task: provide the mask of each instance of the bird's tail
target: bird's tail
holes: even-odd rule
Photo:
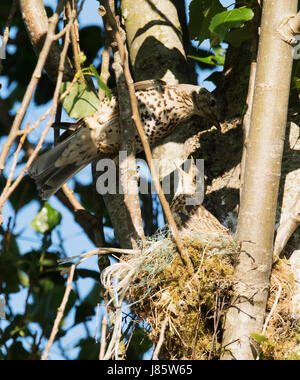
[[[35,160],[30,169],[29,174],[35,181],[40,195],[43,200],[47,200],[50,196],[54,194],[70,179],[78,172],[83,169],[86,164],[79,166],[74,164],[70,164],[65,166],[57,167],[56,163],[58,159],[66,149],[70,143],[75,134],[73,134],[68,138],[60,143],[54,148],[50,150],[43,154]]]

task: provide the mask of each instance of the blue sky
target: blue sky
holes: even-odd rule
[[[51,197],[50,203],[53,207],[62,213],[63,217],[60,231],[65,250],[69,256],[77,255],[81,253],[86,252],[94,248],[93,246],[82,230],[74,220],[73,215],[63,207],[55,197]],[[39,208],[38,202],[22,208],[18,216],[16,232],[22,232],[22,237],[18,240],[22,252],[26,252],[32,249],[38,249],[40,245],[40,238],[29,224],[34,218]],[[101,21],[97,11],[99,3],[97,0],[87,0],[84,7],[79,20],[81,27],[92,25],[98,25]],[[49,104],[43,106],[37,107],[32,103],[29,108],[23,123],[24,126],[28,122],[32,123],[40,117],[48,108]],[[89,280],[79,280],[79,286],[81,298],[88,294],[93,283]],[[64,339],[64,345],[72,345],[73,341],[78,339],[78,335],[83,334],[83,330],[79,327],[77,331],[72,330],[72,334],[67,335]],[[213,89],[213,85],[205,80],[210,74],[210,70],[199,72],[199,84],[204,86],[211,90]],[[6,97],[11,91],[14,85],[13,83],[8,89],[6,78],[0,76],[0,81],[2,85],[0,92],[0,97]],[[78,178],[83,184],[90,183],[91,176],[89,166],[79,174]],[[22,295],[15,298],[14,307],[16,312],[23,312],[24,304],[23,293]],[[13,211],[8,202],[3,209],[3,214],[6,224],[9,217],[13,215]],[[96,258],[90,258],[82,267],[98,270]],[[40,125],[39,131],[34,132],[31,137],[33,140],[37,140],[40,134],[40,130],[44,128],[46,121]],[[58,1],[55,0],[45,0],[44,4],[54,7]],[[54,349],[51,355],[52,359],[59,359],[60,357]],[[95,327],[95,319],[89,325],[93,335]],[[223,5],[227,6],[233,3],[233,0],[221,1]],[[57,245],[59,241],[57,233],[54,233],[54,241]],[[107,236],[112,236],[111,230],[105,230]],[[53,139],[50,133],[48,140],[50,143]],[[0,142],[0,148],[4,141],[3,138]],[[208,46],[206,41],[203,46]],[[71,318],[67,323],[72,323]],[[187,6],[191,2],[187,0]],[[99,63],[100,57],[96,59]],[[14,111],[18,110],[16,106]],[[75,355],[76,349],[73,353]]]

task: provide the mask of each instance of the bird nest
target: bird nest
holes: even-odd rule
[[[120,262],[109,267],[101,274],[102,282],[114,299],[114,305],[119,305],[123,301],[129,303],[132,311],[150,326],[150,337],[153,342],[160,345],[159,357],[166,359],[213,359],[218,357],[220,353],[221,331],[221,318],[229,301],[233,284],[233,265],[238,249],[237,245],[231,236],[227,235],[185,233],[181,237],[194,267],[194,275],[191,277],[180,257],[170,234],[166,233],[158,233],[155,237],[148,240],[146,246],[137,254],[123,256]]]
[[[262,350],[261,355],[261,360],[300,360],[300,320],[298,310],[294,310],[295,284],[294,276],[290,266],[286,259],[280,259],[274,264],[272,272],[269,297],[267,307],[267,315],[266,324],[267,324],[261,345]]]

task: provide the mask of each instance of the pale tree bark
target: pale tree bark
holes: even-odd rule
[[[29,1],[25,0],[19,0],[20,8],[23,20],[27,29],[30,40],[38,57],[43,47],[48,29],[48,18],[42,0],[33,0]],[[45,70],[52,81],[55,82],[58,73],[59,61],[61,50],[58,42],[53,42],[48,58],[45,65]],[[64,80],[72,80],[74,75],[74,71],[71,63],[69,59],[67,59],[65,65],[64,76]]]
[[[137,248],[140,241],[144,239],[144,234],[141,211],[139,203],[139,198],[137,180],[137,173],[135,157],[135,126],[133,122],[133,113],[129,91],[126,76],[129,72],[128,52],[126,46],[126,35],[118,25],[116,19],[114,1],[103,1],[105,9],[105,20],[108,37],[111,33],[113,37],[111,41],[114,54],[114,60],[113,67],[116,78],[120,112],[120,125],[121,131],[120,136],[121,142],[120,147],[120,151],[124,153],[119,163],[121,184],[124,194],[116,194],[118,200],[124,201],[123,205],[121,201],[120,207],[124,210],[125,217],[122,221],[128,230],[126,234],[127,243],[126,247]],[[119,226],[119,223],[114,223],[115,226]]]
[[[122,20],[125,24],[130,58],[132,66],[132,72],[135,82],[150,79],[163,79],[169,83],[188,83],[189,79],[184,50],[182,45],[180,25],[176,9],[170,0],[164,0],[159,2],[150,0],[145,0],[137,2],[130,0],[122,0],[121,4],[122,10]],[[113,224],[115,235],[122,247],[132,247],[132,224],[128,224],[128,214],[124,205],[124,199],[122,195],[118,194],[105,194],[103,198]],[[156,3],[159,3],[159,9],[157,8]],[[180,71],[183,70],[184,74]]]
[[[135,82],[150,79],[162,79],[170,84],[191,82],[190,77],[194,77],[188,67],[182,41],[182,33],[177,11],[172,1],[167,0],[159,1],[146,0],[137,2],[129,0],[123,0],[121,4],[122,10],[122,20],[125,26],[133,75]],[[154,148],[152,152],[154,158],[161,162],[170,162],[171,166],[166,169],[159,167],[159,174],[163,177],[176,169],[174,163],[180,157],[182,162],[197,148],[198,138],[194,137],[200,129],[198,119],[184,128],[179,128],[170,137],[159,144],[160,148]],[[130,226],[126,221],[126,211],[123,204],[122,196],[108,194],[103,197],[113,223],[116,236],[122,247],[131,247],[130,237]],[[169,160],[161,160],[167,156]],[[171,141],[167,145],[166,141]]]
[[[113,0],[107,1],[102,0],[99,9],[99,14],[102,15],[106,32],[106,53],[111,47],[114,53],[114,60],[113,67],[115,74],[119,99],[120,112],[121,140],[119,160],[117,167],[117,190],[116,194],[104,194],[103,198],[114,228],[115,235],[121,246],[125,248],[137,248],[141,240],[144,240],[144,234],[141,211],[139,201],[137,178],[138,178],[135,157],[135,145],[134,134],[135,128],[133,124],[131,104],[125,77],[125,68],[128,64],[128,53],[126,45],[126,35],[122,33],[122,29],[117,25],[115,17],[115,5]],[[105,77],[105,72],[107,73],[109,69],[109,53],[106,60],[103,54],[101,73],[101,77]],[[95,179],[97,178],[99,173],[95,173]]]
[[[122,13],[125,23],[129,47],[130,56],[136,82],[137,81],[157,78],[165,80],[168,84],[183,83],[189,81],[189,75],[185,53],[182,42],[182,31],[178,16],[177,10],[172,1],[168,0],[159,1],[155,0],[143,0],[138,2],[131,0],[122,0]]]
[[[183,32],[180,23],[178,11],[182,19],[183,6],[182,1],[158,0],[144,0],[137,2],[133,0],[122,0],[121,5],[123,18],[126,30],[133,73],[135,81],[151,79],[161,79],[170,84],[195,82],[195,73],[192,66],[188,64],[185,51],[183,45]],[[185,161],[187,157],[199,147],[199,136],[195,135],[207,125],[207,121],[196,119],[178,128],[168,137],[157,144],[152,150],[153,158],[159,162],[159,172],[162,179],[176,169],[174,162],[181,163]]]
[[[285,132],[286,127],[291,75],[293,59],[291,47],[280,39],[276,31],[283,19],[297,12],[297,0],[291,0],[283,2],[278,0],[264,0],[263,9],[252,112],[250,125],[249,136],[246,142],[246,161],[245,174],[238,223],[237,239],[241,242],[241,253],[236,267],[235,274],[237,281],[231,306],[226,316],[223,346],[224,350],[223,359],[256,359],[257,351],[254,343],[251,339],[250,333],[261,333],[264,321],[271,269],[273,257],[273,243],[278,192]]]

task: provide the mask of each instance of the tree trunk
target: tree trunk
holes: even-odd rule
[[[273,242],[277,201],[288,106],[292,65],[292,56],[291,47],[282,41],[276,31],[283,19],[297,12],[297,0],[291,0],[283,2],[278,0],[264,0],[263,9],[252,113],[251,118],[249,136],[246,142],[246,165],[238,223],[237,239],[241,242],[241,252],[235,272],[237,280],[231,307],[226,315],[224,339],[223,343],[224,351],[223,359],[254,359],[257,355],[257,350],[254,343],[251,339],[250,333],[261,333],[265,316],[273,254]]]
[[[187,42],[186,28],[186,24],[181,26],[180,22],[187,22],[182,14],[183,10],[183,1],[162,0],[158,1],[142,0],[138,2],[131,0],[122,0],[122,11],[128,40],[130,57],[135,81],[151,79],[162,79],[169,84],[184,83],[195,83],[196,77],[193,65],[188,64],[183,44],[183,39]],[[199,136],[194,137],[207,123],[197,118],[176,129],[171,135],[154,146],[152,150],[153,158],[159,162],[159,172],[162,179],[176,169],[174,161],[183,163],[191,153],[195,151],[198,146]]]

